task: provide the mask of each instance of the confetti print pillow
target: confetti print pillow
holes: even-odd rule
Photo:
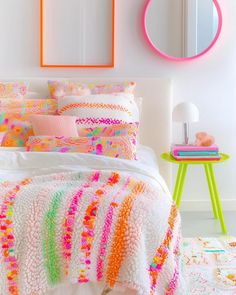
[[[16,99],[22,98],[26,95],[28,87],[28,85],[24,82],[1,82],[0,80],[0,98],[3,99],[14,98],[18,98]]]
[[[15,120],[10,123],[7,130],[2,142],[2,146],[7,147],[21,147],[25,146],[26,142],[27,141],[29,137],[34,135],[32,126],[29,122],[25,121],[19,121]]]
[[[136,84],[135,82],[125,81],[124,82],[116,84],[83,84],[83,87],[90,90],[91,94],[104,94],[123,93],[128,93],[133,94],[136,86]]]
[[[116,124],[126,124],[139,122],[139,112],[138,107],[133,98],[133,95],[129,95],[130,99],[129,100],[125,94],[96,94],[98,95],[80,96],[68,96],[58,100],[58,114],[61,115],[73,116],[77,117],[77,124],[78,128],[104,127],[109,126]]]
[[[24,146],[25,142],[29,136],[33,135],[32,130],[32,126],[29,121],[29,117],[33,114],[56,114],[57,105],[54,100],[41,99],[27,100],[23,99],[21,100],[13,99],[9,99],[5,100],[0,98],[0,132],[8,131],[7,132],[3,145],[8,147],[19,146]]]
[[[96,137],[105,137],[124,136],[128,136],[134,145],[138,144],[137,143],[138,133],[138,124],[133,123],[135,124],[130,123],[132,124],[115,124],[110,126],[104,127],[84,128],[82,128],[78,129],[78,133],[79,137],[85,137],[89,138]]]
[[[51,99],[21,99],[23,100],[15,99],[1,99],[0,97],[0,112],[3,113],[14,113],[22,115],[27,114],[56,114],[57,108],[57,103],[55,100]]]
[[[78,96],[85,95],[90,95],[91,93],[92,92],[88,89],[83,87],[83,85],[81,85],[81,83],[70,81],[48,81],[48,88],[52,99],[57,99],[65,97],[63,96],[74,95]]]
[[[0,146],[2,146],[2,143],[4,138],[6,134],[6,131],[2,131],[4,132],[0,132]]]
[[[30,116],[26,114],[22,115],[18,113],[0,113],[0,132],[5,132],[5,135],[2,141],[2,142],[1,146],[8,147],[21,147],[25,145],[25,143],[29,137],[33,135],[33,131],[32,126],[27,120]]]
[[[84,84],[80,82],[70,81],[48,81],[48,86],[51,97],[51,98],[56,99],[61,98],[65,96],[74,95],[79,96],[83,95],[96,94],[100,94],[125,93],[134,93],[134,90],[136,86],[136,82],[124,82],[116,84]]]
[[[66,137],[44,136],[34,136],[30,137],[26,144],[26,151],[30,152],[50,152],[73,153],[83,153],[97,155],[105,156],[115,158],[134,160],[136,159],[136,148],[130,141],[129,137],[94,137],[90,138],[82,137]]]

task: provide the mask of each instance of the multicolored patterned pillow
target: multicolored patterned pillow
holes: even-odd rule
[[[131,140],[134,145],[138,144],[137,143],[138,131],[138,124],[132,123],[130,124],[115,124],[110,126],[104,127],[83,128],[78,129],[78,133],[79,137],[85,137],[89,138],[94,137],[105,137],[124,136],[128,136]]]
[[[21,121],[27,121],[29,118],[30,114],[22,114],[24,115],[17,113],[12,113],[9,112],[5,113],[0,113],[0,132],[2,132],[8,130],[8,126],[14,121],[16,120]]]
[[[10,123],[7,130],[2,142],[2,146],[7,147],[20,147],[25,146],[26,143],[29,137],[34,135],[32,126],[29,122],[25,121],[19,121],[15,120]]]
[[[122,94],[101,94],[86,96],[67,96],[62,99],[58,99],[58,115],[64,115],[73,116],[77,117],[77,124],[78,128],[86,128],[93,127],[108,126],[116,124],[123,124],[139,122],[139,111],[137,105],[134,100],[132,95],[127,95],[131,98],[128,100],[125,94],[121,93]]]
[[[83,87],[83,85],[81,85],[81,83],[70,81],[48,81],[48,86],[50,94],[52,99],[55,99],[62,98],[67,95],[74,95],[78,96],[85,95],[90,95],[91,93],[91,91],[90,90]]]
[[[133,94],[136,86],[136,84],[135,82],[125,81],[124,82],[116,84],[83,84],[83,86],[85,89],[89,89],[91,92],[91,94],[104,94],[123,93],[129,93]]]
[[[1,82],[0,80],[0,98],[19,98],[23,98],[25,94],[26,95],[28,87],[28,85],[24,82]]]
[[[21,100],[13,99],[5,100],[0,98],[0,132],[7,131],[7,134],[4,146],[23,146],[28,137],[34,134],[30,131],[32,128],[31,123],[29,123],[29,119],[30,115],[35,114],[45,114],[47,115],[56,113],[57,105],[56,100],[48,99],[41,99],[27,100],[23,99]],[[16,121],[18,125],[16,127]],[[12,135],[10,134],[12,131]],[[26,130],[23,129],[26,128]]]
[[[57,103],[55,100],[51,99],[21,99],[23,100],[15,99],[1,99],[0,97],[0,110],[1,114],[3,112],[8,113],[6,112],[21,114],[31,113],[32,114],[56,114],[57,108]]]
[[[74,137],[66,137],[44,136],[34,136],[30,137],[26,144],[26,151],[37,152],[57,152],[66,153],[71,152],[92,154],[96,155],[100,155],[109,157],[127,159],[132,160],[136,159],[136,147],[131,143],[129,138],[124,136],[116,137],[93,137],[89,138],[83,137],[84,138]]]
[[[121,92],[128,93],[134,93],[134,90],[136,86],[136,82],[130,82],[128,81],[116,84],[84,84],[80,82],[70,81],[48,81],[49,93],[50,91],[51,98],[56,99],[66,96],[71,95],[77,95],[77,96],[93,94],[102,94],[123,93]]]
[[[4,138],[6,134],[6,131],[2,131],[4,132],[0,132],[0,146],[1,146]]]

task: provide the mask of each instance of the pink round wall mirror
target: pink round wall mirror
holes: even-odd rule
[[[222,24],[222,13],[219,4],[217,0],[147,0],[144,8],[143,19],[143,28],[146,39],[150,46],[161,56],[170,60],[178,61],[193,60],[207,53],[214,45],[218,39],[221,32]]]

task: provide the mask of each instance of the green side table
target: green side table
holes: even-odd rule
[[[217,164],[222,163],[229,159],[229,155],[221,153],[221,159],[218,161],[203,161],[205,160],[197,161],[178,161],[169,153],[163,153],[161,156],[162,159],[171,163],[177,164],[179,165],[177,177],[176,181],[173,195],[173,199],[179,209],[182,196],[184,184],[186,176],[188,165],[203,165],[204,167],[210,193],[212,206],[214,214],[215,219],[219,219],[220,221],[222,232],[227,235],[227,229],[225,224],[224,217],[221,204],[217,187],[213,168],[213,164]]]

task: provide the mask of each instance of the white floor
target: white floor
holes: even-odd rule
[[[181,212],[182,220],[182,226],[183,236],[186,237],[200,237],[198,236],[207,237],[217,237],[221,236],[221,230],[219,221],[214,219],[212,212]],[[236,212],[224,212],[225,220],[227,227],[228,231],[228,235],[236,237]]]

